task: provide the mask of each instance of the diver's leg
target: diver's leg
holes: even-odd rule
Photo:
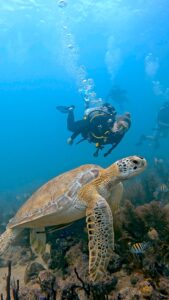
[[[143,143],[147,138],[145,134],[142,134],[140,137],[139,141],[136,143],[136,146],[139,146],[143,144]]]
[[[85,133],[87,128],[87,126],[85,125],[87,125],[86,121],[82,119],[83,120],[74,121],[74,113],[72,112],[70,112],[68,116],[67,122],[67,126],[68,130],[72,131],[73,133],[71,137],[68,141],[69,144],[72,144],[74,139],[79,135]]]
[[[82,132],[87,130],[88,125],[86,121],[82,119],[82,120],[75,121],[74,118],[74,112],[72,111],[70,111],[67,118],[67,129],[70,131],[75,132],[82,133]]]
[[[143,142],[147,140],[148,141],[152,141],[156,140],[157,134],[153,135],[146,135],[142,134],[139,141],[138,142],[137,144],[136,142],[136,146],[139,146],[143,144]]]
[[[163,128],[163,130],[161,130],[161,137],[163,138],[167,138],[167,137],[169,133],[169,128]]]
[[[76,123],[74,117],[74,111],[72,110],[70,110],[67,117],[67,129],[70,131],[74,132],[76,127]]]

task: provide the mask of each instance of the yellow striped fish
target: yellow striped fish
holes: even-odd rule
[[[169,191],[169,190],[166,184],[162,183],[164,184],[161,184],[159,187],[159,191],[164,193]]]
[[[168,186],[164,183],[163,183],[158,186],[153,194],[156,199],[160,193],[165,193],[169,192],[169,190]]]
[[[140,242],[136,243],[135,243],[131,245],[131,244],[129,245],[130,251],[132,254],[138,255],[142,254],[148,249],[149,245],[149,244],[148,242],[144,242],[138,243]]]

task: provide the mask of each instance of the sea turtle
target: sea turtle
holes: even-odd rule
[[[102,280],[105,275],[107,266],[114,248],[113,213],[119,206],[123,190],[122,181],[130,178],[142,172],[146,167],[146,160],[138,156],[131,156],[117,161],[106,169],[104,169],[97,165],[90,164],[81,166],[77,168],[62,174],[54,178],[45,184],[34,193],[18,211],[14,217],[10,220],[6,230],[0,237],[0,255],[4,254],[7,249],[15,240],[24,228],[29,228],[37,233],[37,238],[40,232],[45,233],[44,229],[55,225],[67,225],[86,216],[86,220],[87,224],[89,241],[89,274],[92,281]]]

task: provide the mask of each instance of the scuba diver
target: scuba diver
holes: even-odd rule
[[[168,101],[163,104],[164,105],[160,108],[157,118],[157,123],[158,125],[157,130],[160,137],[167,137],[169,133],[169,101]]]
[[[81,134],[82,139],[76,143],[78,144],[86,139],[90,143],[95,143],[97,149],[94,154],[95,157],[98,156],[100,150],[104,149],[104,146],[110,144],[111,146],[108,152],[103,155],[105,156],[109,155],[112,151],[120,142],[131,125],[131,117],[129,113],[125,113],[124,115],[120,116],[116,119],[116,110],[110,103],[106,103],[99,107],[92,108],[85,110],[84,117],[83,119],[76,121],[74,119],[74,106],[57,106],[56,109],[63,113],[68,113],[67,120],[67,127],[69,131],[73,132],[70,138],[66,141],[71,145],[76,137]]]
[[[77,136],[81,134],[83,138],[83,139],[78,142],[79,143],[83,141],[83,140],[87,140],[90,142],[91,137],[93,136],[97,139],[102,139],[107,131],[112,127],[115,121],[116,110],[115,109],[111,104],[107,103],[106,103],[101,106],[85,110],[84,117],[83,119],[75,121],[74,114],[74,106],[57,106],[56,109],[63,113],[67,113],[67,129],[73,133],[69,139],[68,137],[67,143],[71,145]]]
[[[125,104],[130,100],[128,100],[127,91],[124,89],[123,89],[117,85],[113,85],[106,97],[106,99],[109,103],[109,101],[114,103],[114,102],[118,105],[120,109],[123,109]]]
[[[159,139],[164,138],[166,138],[169,134],[169,101],[168,101],[164,103],[160,109],[157,115],[157,128],[153,129],[155,130],[155,133],[152,135],[141,135],[140,139],[136,145],[138,146],[143,144],[143,142],[147,140],[152,141],[153,145],[154,143],[155,148],[158,148],[159,146]]]

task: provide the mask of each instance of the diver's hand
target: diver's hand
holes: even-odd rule
[[[110,154],[108,152],[106,153],[104,153],[104,157],[106,157]]]
[[[70,145],[74,144],[73,143],[73,139],[71,137],[67,139],[67,143]]]

